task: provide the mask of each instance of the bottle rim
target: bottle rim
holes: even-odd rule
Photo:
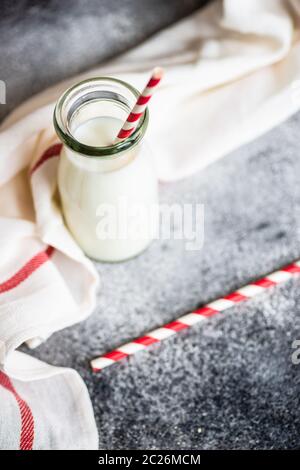
[[[117,156],[121,153],[132,148],[140,142],[146,131],[149,119],[149,111],[147,107],[136,128],[132,134],[124,140],[109,146],[91,146],[78,141],[70,131],[68,127],[64,123],[62,115],[65,103],[71,95],[80,92],[81,88],[87,85],[105,82],[123,86],[134,95],[135,101],[139,96],[138,90],[126,82],[122,80],[110,77],[100,76],[81,81],[67,89],[59,98],[55,106],[53,118],[54,127],[58,136],[62,143],[75,152],[87,157],[106,157]]]

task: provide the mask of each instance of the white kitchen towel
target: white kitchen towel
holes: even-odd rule
[[[22,152],[30,152],[33,165],[13,177],[1,187],[0,238],[0,359],[1,363],[0,382],[0,449],[97,449],[98,436],[89,396],[84,383],[76,371],[68,369],[52,367],[15,350],[24,342],[33,348],[46,339],[55,331],[86,318],[94,308],[98,277],[93,265],[81,252],[64,225],[57,198],[56,175],[60,145],[52,142],[46,130],[34,142],[25,144],[12,158],[22,158]],[[8,163],[2,169],[2,177],[9,168]]]
[[[22,105],[3,123],[0,134],[0,355],[2,367],[0,379],[0,448],[96,448],[97,433],[87,392],[78,374],[67,369],[57,369],[15,351],[21,343],[26,342],[32,347],[44,340],[53,332],[85,318],[93,309],[98,278],[91,263],[85,258],[63,225],[56,186],[56,173],[60,149],[52,125],[53,102],[65,88],[80,79],[104,74],[118,76],[141,89],[153,65],[163,65],[167,71],[164,81],[151,103],[151,122],[148,133],[160,179],[172,180],[186,176],[211,163],[231,150],[261,134],[300,108],[300,11],[299,0],[226,0],[216,2],[156,36],[134,50],[101,67],[46,91]]]
[[[147,137],[153,148],[155,162],[160,179],[167,181],[179,179],[201,169],[240,145],[257,137],[285,119],[300,108],[300,0],[219,0],[158,34],[135,49],[89,72],[55,86],[31,99],[13,113],[4,124],[4,129],[15,137],[14,146],[33,135],[37,131],[51,125],[54,100],[69,86],[82,79],[94,76],[111,75],[128,81],[141,90],[145,83],[153,66],[160,65],[165,68],[166,74],[150,105],[151,116]]]
[[[81,378],[75,370],[51,366],[20,352],[16,351],[8,357],[6,367],[10,373],[0,372],[0,449],[19,449],[23,450],[40,449],[62,450],[69,449],[98,449],[98,438],[92,408],[87,389]]]

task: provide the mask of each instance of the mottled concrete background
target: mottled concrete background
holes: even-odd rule
[[[7,83],[7,106],[0,106],[0,119],[18,104],[31,95],[65,78],[72,76],[122,52],[146,39],[150,35],[192,12],[208,0],[70,0],[66,1],[56,0],[1,0],[0,13],[0,79]]]
[[[300,448],[300,365],[293,365],[291,359],[293,339],[300,339],[300,279],[294,279],[228,311],[174,337],[96,375],[89,370],[89,360],[198,306],[300,257],[300,148],[299,135],[300,113],[258,140],[240,149],[193,177],[180,182],[161,185],[161,200],[165,202],[196,202],[205,204],[205,244],[201,252],[186,252],[182,241],[157,241],[141,256],[125,263],[111,265],[98,263],[97,267],[102,281],[96,312],[85,322],[55,334],[32,354],[52,364],[70,366],[79,371],[89,388],[99,428],[100,448],[109,449],[148,448],[152,449],[273,448]]]
[[[102,283],[96,311],[87,321],[53,335],[47,342],[31,353],[52,364],[75,367],[87,383],[92,399],[99,430],[100,447],[106,449],[148,448],[153,449],[270,448],[300,448],[300,366],[291,364],[292,341],[300,338],[300,279],[294,279],[228,311],[141,353],[96,375],[90,372],[89,360],[220,295],[224,294],[300,256],[300,146],[299,135],[300,113],[256,141],[239,149],[205,170],[184,181],[161,186],[161,200],[167,202],[196,202],[205,204],[205,245],[201,252],[186,252],[181,241],[157,241],[140,257],[122,264],[97,264]],[[54,81],[57,73],[53,71],[54,53],[42,53],[43,47],[51,48],[52,34],[48,25],[46,45],[40,48],[32,45],[38,58],[33,68],[24,65],[24,80],[28,73],[32,82],[35,72],[42,73],[45,80]],[[163,17],[169,21],[167,6],[172,3],[179,8],[184,2],[153,2],[153,11],[149,18],[148,28]],[[93,61],[94,52],[77,43],[82,50],[83,63],[74,61],[67,71],[61,64],[60,76],[77,71]],[[75,40],[77,28],[62,17],[54,24],[67,25],[70,29],[70,41],[62,41],[62,49],[72,53],[71,42]],[[116,48],[121,36],[129,44],[133,36],[114,31],[106,26],[106,33]],[[126,22],[126,18],[111,20],[115,3],[103,1],[100,8],[110,13],[104,21]],[[23,41],[19,38],[16,57],[20,60]],[[135,34],[145,34],[137,20]],[[110,54],[100,41],[103,57]],[[19,100],[22,94],[19,88],[15,90]],[[123,1],[125,9],[133,3]],[[65,57],[60,50],[60,61]]]

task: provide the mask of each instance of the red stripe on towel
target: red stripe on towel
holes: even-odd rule
[[[60,153],[62,148],[62,144],[60,142],[49,147],[41,156],[35,164],[31,169],[30,171],[30,175],[32,175],[44,162],[53,157],[59,156]]]
[[[54,247],[48,246],[45,250],[37,254],[33,257],[16,273],[10,278],[0,284],[0,294],[8,291],[16,287],[24,281],[37,269],[42,265],[49,260],[54,251]]]
[[[12,393],[18,405],[21,417],[21,423],[20,446],[20,450],[32,450],[34,439],[34,420],[32,412],[29,406],[26,401],[22,399],[15,389],[9,377],[0,370],[0,385]]]

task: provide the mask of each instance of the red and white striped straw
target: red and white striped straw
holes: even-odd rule
[[[151,77],[143,91],[140,95],[131,111],[126,120],[123,126],[117,135],[116,142],[119,142],[127,138],[132,134],[136,127],[139,120],[145,111],[149,102],[163,75],[163,71],[160,67],[156,67],[153,71]]]
[[[98,372],[107,367],[125,358],[145,349],[153,343],[158,343],[182,330],[192,326],[233,306],[256,296],[269,288],[282,283],[294,276],[300,274],[300,259],[291,264],[233,292],[210,303],[190,313],[183,315],[176,320],[166,324],[159,328],[147,333],[147,334],[112,351],[92,360],[91,365],[94,372]]]

